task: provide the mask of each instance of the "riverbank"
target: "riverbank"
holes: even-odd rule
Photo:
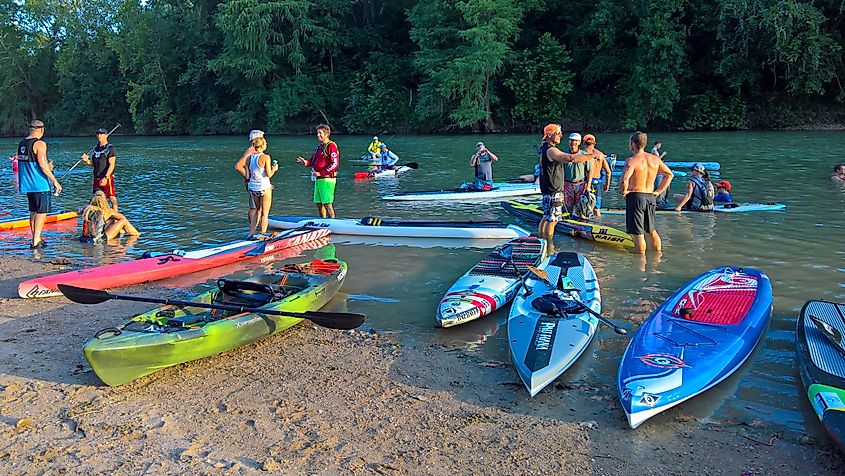
[[[0,256],[0,430],[4,435],[0,450],[0,470],[5,474],[39,474],[45,472],[199,474],[472,474],[736,474],[843,474],[843,458],[833,447],[798,433],[778,433],[757,421],[697,421],[674,410],[635,431],[628,430],[613,388],[597,388],[564,378],[531,400],[508,362],[483,360],[470,353],[404,339],[399,343],[387,335],[369,331],[337,332],[305,324],[246,348],[172,368],[120,387],[104,387],[90,369],[79,349],[95,331],[118,323],[147,306],[118,300],[94,306],[77,305],[62,298],[28,301],[15,298],[17,283],[27,277],[57,271],[59,266],[19,257]],[[121,290],[125,294],[173,295],[175,291],[154,286],[138,286]]]

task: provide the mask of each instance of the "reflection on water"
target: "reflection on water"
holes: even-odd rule
[[[599,275],[603,298],[603,314],[632,331],[673,291],[698,274],[721,265],[756,267],[768,272],[774,289],[774,314],[765,338],[750,362],[731,379],[677,410],[700,418],[761,420],[777,426],[817,429],[802,395],[794,361],[794,319],[807,299],[845,300],[845,193],[828,178],[845,145],[845,134],[834,132],[747,132],[735,133],[660,134],[670,161],[721,161],[721,178],[731,181],[736,201],[787,203],[785,212],[763,213],[661,215],[656,218],[665,254],[642,257],[590,242],[557,236],[556,248],[584,253]],[[162,138],[112,137],[118,151],[117,186],[121,209],[143,233],[135,244],[96,248],[78,243],[75,222],[47,226],[44,236],[51,246],[38,254],[45,260],[65,259],[89,265],[136,257],[146,250],[190,249],[240,239],[246,234],[243,181],[232,167],[247,144],[242,137]],[[343,290],[351,298],[334,300],[330,305],[368,314],[371,327],[452,348],[467,349],[485,360],[509,361],[505,322],[508,308],[469,324],[447,329],[435,328],[434,313],[440,298],[456,279],[489,252],[490,243],[408,242],[334,236],[337,256],[351,265]],[[355,168],[342,164],[335,207],[341,217],[377,216],[386,218],[514,221],[495,203],[383,202],[378,196],[405,191],[449,188],[472,178],[473,170],[467,164],[479,136],[421,137],[393,137],[389,142],[402,161],[418,161],[419,169],[389,180],[353,181]],[[308,171],[293,159],[314,149],[311,135],[299,137],[269,137],[269,152],[280,164],[272,213],[282,215],[314,215]],[[584,379],[598,385],[615,385],[616,368],[629,339],[602,328],[587,353],[562,379]],[[537,135],[499,135],[481,138],[502,159],[493,166],[497,179],[533,172]],[[78,209],[90,196],[90,170],[74,170],[64,181],[65,190],[55,203],[66,210]],[[93,139],[49,139],[51,156],[60,175],[93,143]],[[9,166],[0,170],[0,211],[26,212],[26,199],[15,193]],[[30,256],[28,230],[0,233],[0,252]],[[369,142],[369,137],[336,136],[343,157],[356,158]],[[625,157],[627,134],[599,134],[599,149]],[[217,273],[166,281],[166,285],[196,291]],[[266,269],[251,263],[217,271],[244,275]],[[607,207],[622,206],[615,182],[603,200]],[[814,143],[813,156],[796,155],[795,143]],[[624,229],[624,216],[607,216],[604,223]],[[13,152],[18,139],[0,139],[0,147]],[[671,191],[681,192],[686,179],[677,179]]]

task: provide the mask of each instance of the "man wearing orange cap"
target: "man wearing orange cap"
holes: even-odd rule
[[[580,151],[573,153],[566,153],[557,148],[563,135],[559,124],[548,124],[543,131],[543,143],[539,150],[540,160],[540,169],[539,184],[542,195],[542,204],[543,216],[540,222],[538,233],[540,237],[546,239],[549,254],[554,252],[553,235],[556,224],[562,217],[564,182],[564,175],[563,164],[572,164],[588,162],[596,157],[596,153],[590,154]]]
[[[600,209],[601,205],[601,194],[598,187],[603,183],[603,192],[609,192],[611,177],[611,169],[606,159],[606,155],[599,150],[595,148],[596,138],[593,134],[587,134],[583,136],[584,152],[591,154],[595,152],[599,154],[592,165],[590,176],[588,180],[589,188],[592,188],[596,196],[595,206],[593,212],[594,216],[601,217]]]

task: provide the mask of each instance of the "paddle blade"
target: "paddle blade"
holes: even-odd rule
[[[498,253],[503,259],[509,260],[512,258],[513,254],[513,246],[511,245],[506,245],[499,250]]]
[[[351,313],[312,312],[308,312],[303,315],[312,322],[323,327],[342,330],[349,330],[354,329],[360,326],[365,322],[366,318],[365,314]]]
[[[811,320],[821,332],[827,340],[835,346],[840,352],[845,352],[845,342],[841,333],[838,329],[823,321],[816,316],[810,315]]]
[[[370,178],[370,173],[366,172],[358,172],[354,173],[354,179],[358,179],[358,180],[362,179],[366,179]]]
[[[58,284],[57,286],[60,292],[72,301],[83,304],[97,304],[110,300],[110,294],[105,291],[78,287],[70,285]]]
[[[412,162],[404,164],[403,165],[412,169],[417,169],[419,168],[419,164],[416,162]]]
[[[531,274],[532,274],[536,276],[542,280],[547,280],[548,278],[548,272],[533,266],[528,265],[527,268]]]

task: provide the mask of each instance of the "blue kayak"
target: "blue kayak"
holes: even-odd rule
[[[617,382],[619,396],[631,428],[636,428],[646,420],[707,390],[721,382],[736,371],[749,357],[762,337],[771,315],[773,298],[771,284],[766,274],[756,269],[721,267],[703,274],[684,285],[658,307],[639,329],[630,342],[621,360]]]

